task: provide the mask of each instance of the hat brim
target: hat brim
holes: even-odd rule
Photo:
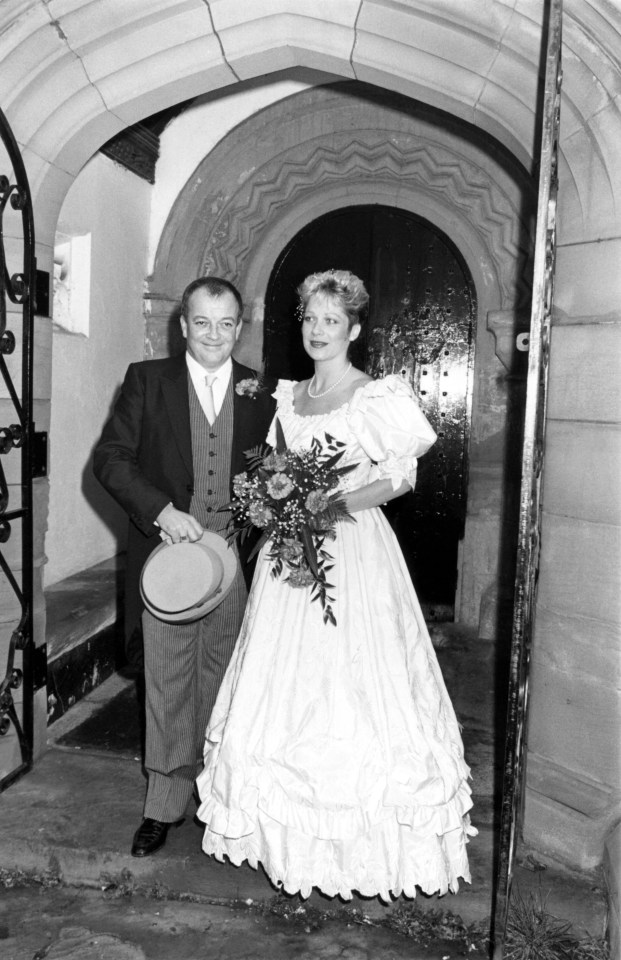
[[[147,558],[140,579],[140,593],[146,609],[156,618],[168,623],[187,623],[200,619],[217,607],[233,587],[238,568],[237,554],[223,537],[210,531],[205,531],[200,539],[191,543],[186,541],[174,544],[168,541],[162,542]],[[199,576],[194,597],[186,595],[180,605],[184,609],[176,609],[173,585],[167,596],[164,584],[164,601],[158,596],[158,606],[149,595],[149,564],[157,564],[160,569],[170,565],[175,574],[171,581],[184,575],[184,570],[196,581],[201,562],[205,564],[205,584],[201,585]],[[214,569],[213,557],[214,553],[217,560],[218,573],[223,572],[216,585],[209,582]],[[196,551],[196,546],[204,548],[204,558]]]

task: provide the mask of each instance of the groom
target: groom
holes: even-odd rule
[[[236,288],[223,278],[203,277],[190,283],[181,300],[181,329],[187,345],[185,355],[131,364],[112,414],[94,451],[94,474],[129,515],[125,628],[129,638],[141,614],[144,634],[146,737],[145,756],[148,781],[143,820],[135,834],[131,852],[136,857],[148,856],[164,845],[169,827],[179,822],[191,797],[209,718],[240,628],[247,596],[245,558],[243,549],[234,587],[220,605],[195,623],[173,624],[162,622],[143,609],[139,591],[140,574],[146,558],[160,542],[160,532],[174,541],[197,541],[205,529],[224,535],[230,515],[219,509],[231,500],[231,478],[246,469],[244,452],[264,441],[275,410],[274,381],[259,382],[254,372],[232,360],[231,355],[242,329],[242,300]]]

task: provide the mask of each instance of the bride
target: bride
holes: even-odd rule
[[[327,432],[347,445],[340,465],[357,465],[341,481],[348,508],[358,522],[337,524],[337,538],[330,545],[337,626],[324,623],[320,603],[310,603],[311,587],[295,588],[271,576],[268,543],[259,558],[240,636],[207,730],[204,769],[197,781],[201,802],[197,815],[205,823],[204,852],[238,864],[262,865],[273,884],[287,892],[308,897],[315,886],[328,896],[415,896],[417,886],[427,894],[457,892],[459,876],[470,882],[466,845],[468,836],[476,834],[467,816],[472,803],[459,728],[400,548],[379,506],[415,486],[417,459],[435,442],[435,434],[416,403],[411,387],[396,375],[376,382],[348,361],[348,345],[358,337],[368,297],[362,281],[345,270],[310,275],[300,287],[303,344],[316,369],[310,382],[279,381],[277,414],[289,449],[304,449]],[[275,445],[274,424],[267,441]]]

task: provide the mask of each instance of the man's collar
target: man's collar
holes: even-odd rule
[[[229,377],[232,370],[232,360],[230,357],[216,370],[208,371],[192,357],[190,353],[186,351],[186,361],[188,369],[193,379],[204,379],[208,372],[218,377],[222,376]]]

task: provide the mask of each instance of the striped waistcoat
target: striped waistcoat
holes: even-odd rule
[[[233,380],[231,376],[223,404],[212,426],[203,411],[188,373],[189,402],[194,476],[194,487],[189,511],[206,529],[223,534],[230,519],[229,512],[218,512],[219,508],[231,501],[230,477],[233,430]]]

